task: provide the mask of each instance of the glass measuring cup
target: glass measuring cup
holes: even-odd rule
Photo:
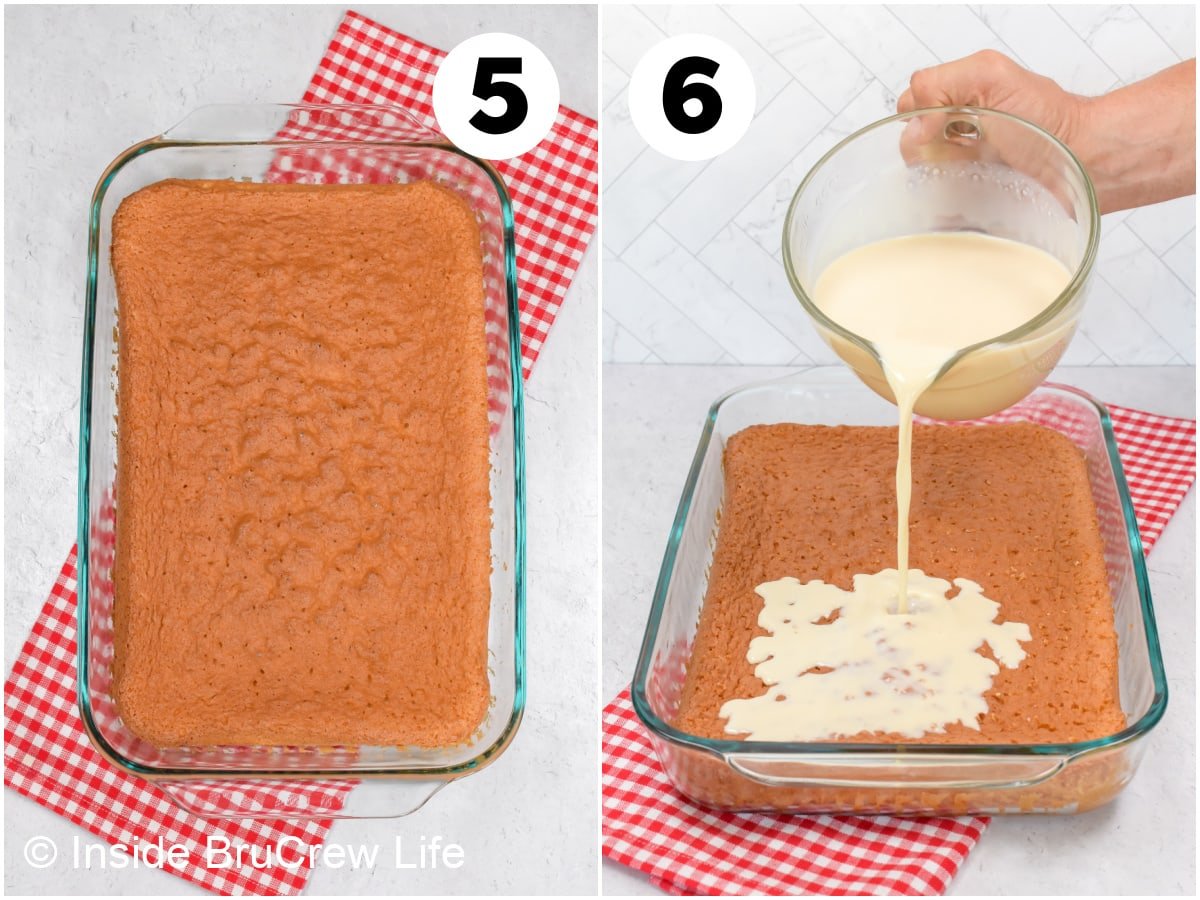
[[[1100,219],[1093,186],[1080,162],[1064,144],[1043,129],[1008,114],[976,108],[958,107],[914,111],[881,120],[845,138],[810,170],[793,197],[784,226],[783,255],[790,284],[821,336],[870,388],[894,403],[875,344],[830,319],[812,300],[812,288],[830,262],[863,245],[891,238],[934,232],[971,231],[1035,246],[1057,258],[1074,275],[1058,297],[1042,312],[1015,329],[964,348],[949,359],[916,404],[916,413],[940,419],[975,419],[1005,409],[1028,395],[1057,364],[1075,331],[1099,241]],[[963,315],[971,315],[972,285],[962,284]]]

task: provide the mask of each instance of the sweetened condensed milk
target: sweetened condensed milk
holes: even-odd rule
[[[896,474],[899,612],[907,612],[908,524],[911,495],[911,442],[914,405],[958,351],[1017,329],[1051,304],[1070,280],[1071,274],[1055,257],[1030,245],[972,232],[944,232],[895,238],[864,245],[835,260],[821,275],[814,290],[814,301],[832,320],[874,344],[899,410],[899,450]],[[1020,363],[1009,354],[994,351],[988,355],[998,375]],[[1015,356],[1023,353],[1019,344],[1010,349]]]
[[[978,717],[988,711],[984,697],[1001,665],[1014,669],[1025,656],[1019,642],[1031,640],[1028,626],[1016,622],[996,623],[1000,605],[984,596],[981,585],[961,577],[951,583],[908,568],[913,410],[958,352],[1016,330],[1051,305],[1071,280],[1071,272],[1053,256],[1031,245],[971,232],[945,232],[893,238],[862,246],[832,261],[816,282],[812,300],[831,320],[872,343],[899,411],[897,477],[897,568],[855,576],[851,592],[820,581],[804,583],[789,577],[756,588],[765,603],[758,623],[770,633],[752,640],[747,658],[769,690],[761,696],[728,701],[721,709],[727,732],[746,734],[750,740],[800,741],[873,732],[916,738],[956,722],[978,729]],[[1005,405],[986,395],[989,384],[1004,385],[1014,371],[1034,365],[1040,346],[1068,339],[1072,321],[1033,342],[991,346],[976,358],[981,413]],[[987,643],[995,661],[977,652]]]
[[[975,652],[986,641],[998,663],[1014,669],[1026,655],[1019,642],[1031,640],[1028,625],[994,622],[1000,605],[984,596],[980,585],[962,578],[952,583],[925,575],[919,568],[909,572],[910,611],[897,614],[897,571],[888,569],[874,575],[855,575],[851,592],[818,580],[803,584],[794,578],[784,578],[755,588],[765,603],[758,621],[770,634],[752,639],[746,659],[756,666],[756,675],[770,686],[765,695],[728,701],[720,710],[730,732],[747,733],[755,740],[801,741],[875,731],[917,738],[956,722],[978,730],[978,717],[988,710],[983,697],[999,670],[997,662]],[[823,674],[810,673],[815,668],[829,669]]]

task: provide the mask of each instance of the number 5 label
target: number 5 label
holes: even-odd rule
[[[535,46],[525,39],[507,33],[488,33],[473,37],[457,45],[442,62],[436,74],[433,87],[433,105],[439,128],[446,137],[465,152],[485,159],[500,160],[518,156],[530,150],[544,139],[554,122],[559,107],[559,86],[556,74],[547,57]]]
[[[664,155],[680,160],[693,161],[710,159],[730,149],[745,133],[754,115],[756,99],[753,77],[748,66],[738,52],[720,39],[700,34],[687,34],[669,38],[652,47],[639,61],[632,74],[628,90],[630,114],[634,125],[647,143]]]

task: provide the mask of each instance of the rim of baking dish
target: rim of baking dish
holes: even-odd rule
[[[836,757],[849,754],[885,757],[902,755],[908,758],[957,756],[1002,757],[1074,757],[1134,742],[1157,725],[1167,706],[1168,691],[1140,533],[1107,407],[1079,388],[1046,382],[1036,391],[1065,393],[1078,398],[1094,409],[1099,420],[1120,503],[1136,582],[1155,694],[1145,714],[1113,735],[1081,742],[1034,744],[938,744],[787,742],[710,739],[677,729],[653,712],[646,693],[653,655],[680,542],[702,466],[713,435],[719,411],[727,400],[744,392],[793,380],[795,374],[745,385],[723,394],[710,407],[672,526],[659,575],[631,689],[632,704],[638,717],[651,732],[677,745],[698,749],[723,758],[739,755],[780,758],[781,763],[791,756],[824,756],[836,763]]]
[[[526,697],[525,518],[526,493],[522,363],[515,239],[515,223],[511,199],[502,177],[490,162],[466,153],[440,135],[426,128],[404,108],[361,104],[219,104],[199,108],[197,112],[222,108],[261,111],[370,112],[395,114],[429,137],[397,140],[227,140],[173,139],[168,136],[174,129],[129,147],[112,161],[98,180],[89,208],[81,388],[77,510],[77,581],[76,640],[77,705],[84,729],[93,745],[109,762],[143,779],[204,780],[236,782],[252,778],[274,778],[304,781],[336,778],[357,780],[402,779],[453,780],[484,769],[510,745],[523,718]],[[155,767],[127,759],[103,737],[90,711],[88,627],[89,497],[94,348],[102,203],[116,174],[135,158],[154,150],[195,146],[241,146],[266,144],[282,147],[357,146],[429,148],[453,153],[476,165],[488,176],[500,201],[503,236],[513,431],[514,488],[514,695],[510,716],[498,738],[466,762],[445,766],[418,765],[372,769],[335,768],[298,770],[275,768],[252,769]]]

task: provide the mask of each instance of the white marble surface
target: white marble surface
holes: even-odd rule
[[[8,671],[73,541],[80,348],[87,202],[97,178],[111,159],[131,143],[161,131],[201,104],[225,101],[283,101],[299,99],[344,9],[314,6],[210,7],[9,7],[5,9],[6,98],[5,266],[6,433],[5,666]],[[529,689],[527,713],[513,746],[492,767],[445,790],[422,811],[401,821],[335,823],[330,842],[386,844],[400,834],[410,846],[435,833],[464,846],[466,864],[456,871],[318,870],[310,881],[310,894],[593,893],[596,885],[597,767],[594,697],[597,665],[596,596],[598,501],[596,486],[597,251],[589,251],[526,389],[529,477]],[[596,10],[589,7],[364,7],[379,22],[445,49],[480,31],[505,30],[528,38],[547,52],[559,75],[564,103],[596,116]],[[24,863],[21,849],[32,835],[47,835],[63,846],[82,830],[11,791],[5,791],[5,894],[200,894],[200,889],[159,871],[76,872],[61,862],[40,873]]]
[[[784,323],[796,302],[781,265],[781,237],[786,208],[804,175],[826,150],[853,131],[890,114],[914,70],[994,47],[1077,93],[1097,95],[1195,55],[1195,6],[1109,5],[743,5],[715,6],[606,6],[602,12],[602,59],[605,274],[620,290],[605,292],[603,360],[616,363],[825,364],[837,362],[826,345]],[[1195,200],[1191,197],[1105,217],[1091,300],[1066,362],[1074,365],[1195,364]],[[686,32],[717,34],[742,54],[756,79],[758,112],[746,135],[730,150],[708,163],[672,161],[647,147],[629,118],[625,87],[640,55],[664,37]]]
[[[1113,805],[1081,816],[1056,818],[1019,817],[996,818],[951,885],[950,893],[960,895],[1195,894],[1195,834],[1195,589],[1196,496],[1191,490],[1147,559],[1170,691],[1168,712],[1148,740],[1148,749],[1138,774]],[[613,365],[603,367],[603,687],[605,703],[626,686],[632,676],[667,536],[708,407],[721,393],[751,382],[782,376],[790,370],[766,367]],[[1102,400],[1175,416],[1195,416],[1195,370],[1190,367],[1078,367],[1057,369],[1051,380],[1078,386]],[[658,894],[640,874],[605,861],[602,876],[604,894]],[[815,370],[812,377],[842,383],[854,380],[841,366]],[[860,394],[864,408],[883,407],[884,403],[864,387]]]

